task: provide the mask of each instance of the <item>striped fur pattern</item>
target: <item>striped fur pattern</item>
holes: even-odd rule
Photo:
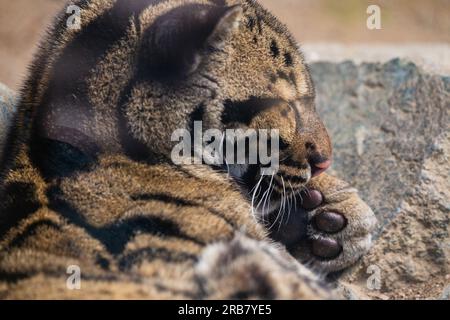
[[[70,29],[65,25],[68,17],[64,8],[42,43],[21,93],[20,103],[1,158],[0,211],[0,298],[69,298],[212,299],[246,298],[319,299],[333,296],[315,275],[291,254],[332,271],[346,267],[368,249],[373,219],[370,210],[347,185],[325,175],[312,179],[314,165],[331,159],[331,146],[326,130],[315,112],[312,81],[297,45],[284,26],[254,0],[79,0],[74,3],[81,8],[81,29]],[[172,131],[182,128],[192,130],[194,121],[202,121],[204,128],[280,129],[280,172],[272,177],[261,177],[258,165],[231,166],[229,174],[221,168],[204,165],[174,165],[170,159]],[[325,262],[315,259],[300,245],[289,253],[282,245],[271,240],[263,217],[279,209],[287,198],[293,199],[311,183],[330,199],[328,205],[347,215],[349,226],[346,231],[335,235],[342,243],[357,236],[357,246],[350,242],[341,258]],[[67,268],[73,264],[81,268],[81,290],[67,290]],[[259,188],[273,192],[273,198],[263,199],[264,192],[253,194],[255,202],[270,201],[266,209],[252,206],[250,192]]]

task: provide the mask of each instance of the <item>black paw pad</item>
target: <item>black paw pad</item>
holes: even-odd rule
[[[337,241],[333,239],[325,238],[326,239],[321,239],[313,240],[312,243],[312,253],[316,256],[325,259],[332,259],[337,257],[342,252],[342,248]]]
[[[329,233],[336,233],[342,230],[346,225],[346,220],[341,214],[333,212],[321,212],[314,217],[314,224],[317,229],[324,232]]]
[[[309,190],[301,193],[301,200],[302,200],[301,204],[303,208],[309,210],[314,209],[321,205],[323,201],[323,197],[321,193],[319,191],[315,190]]]

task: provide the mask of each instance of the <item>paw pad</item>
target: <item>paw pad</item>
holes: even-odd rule
[[[346,227],[347,222],[344,216],[335,212],[319,212],[312,218],[312,223],[315,229],[324,233],[333,234],[341,231]],[[340,255],[342,251],[342,247],[336,240],[329,238],[312,239],[311,246],[311,250],[314,255],[322,259],[333,259]],[[309,190],[302,193],[302,207],[309,211],[318,208],[325,201],[322,193],[316,190]]]
[[[314,209],[321,205],[323,201],[323,197],[321,193],[319,191],[315,190],[308,190],[310,191],[305,191],[301,193],[302,201],[302,207],[305,209],[309,210]]]
[[[314,224],[317,229],[324,232],[329,233],[336,233],[342,230],[346,225],[346,220],[341,214],[333,212],[321,212],[314,217]]]
[[[328,238],[314,240],[312,240],[312,253],[316,256],[325,259],[332,259],[338,257],[342,250],[342,247],[336,240]]]

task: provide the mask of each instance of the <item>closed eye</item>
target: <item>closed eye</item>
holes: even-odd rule
[[[287,142],[281,137],[279,137],[279,146],[280,150],[284,151],[285,150],[289,148],[289,146],[288,142]]]
[[[251,97],[250,99],[243,101],[234,101],[229,99],[224,102],[224,110],[222,114],[222,123],[226,125],[232,123],[241,123],[247,125],[249,125],[254,118],[259,114],[282,102],[280,99]]]

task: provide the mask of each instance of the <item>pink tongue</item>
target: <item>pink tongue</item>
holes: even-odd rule
[[[315,164],[315,167],[326,170],[327,169],[331,166],[332,161],[331,160],[327,160],[327,161],[317,164]]]
[[[330,167],[332,162],[331,160],[327,160],[327,161],[317,164],[316,164],[312,170],[312,177],[318,176],[319,175],[325,171]]]

